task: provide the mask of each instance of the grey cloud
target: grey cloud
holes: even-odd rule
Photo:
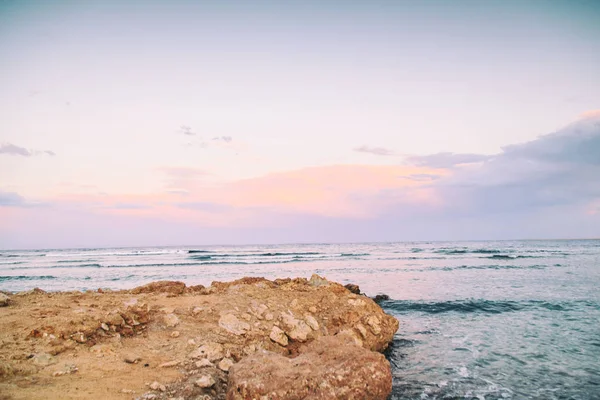
[[[222,141],[228,143],[232,142],[233,138],[230,136],[222,136],[220,137],[215,137],[211,139],[214,141]]]
[[[366,145],[364,145],[353,149],[354,151],[363,153],[367,153],[380,156],[391,156],[395,154],[392,150],[380,147],[370,147]]]
[[[2,143],[0,146],[0,154],[16,155],[21,156],[27,157],[40,155],[44,155],[44,154],[52,156],[57,155],[52,151],[48,150],[42,151],[33,150],[29,150],[23,147],[18,146],[11,143]]]
[[[180,125],[180,132],[184,134],[185,135],[192,136],[197,134],[191,130],[193,129],[191,127],[186,125],[182,125],[181,127]]]
[[[449,168],[457,165],[474,163],[486,161],[493,157],[489,155],[475,154],[464,154],[458,153],[444,152],[435,154],[420,156],[410,156],[406,158],[406,161],[411,164],[418,166],[437,168]]]
[[[506,146],[502,152],[492,157],[482,155],[483,164],[467,169],[456,168],[450,177],[440,179],[432,184],[447,205],[447,212],[484,215],[488,213],[529,212],[542,208],[584,206],[600,198],[600,126],[600,118],[588,118],[570,125],[556,132],[526,143]]]
[[[0,145],[0,154],[18,155],[28,157],[33,155],[31,151],[30,151],[25,148],[9,143],[4,143]]]

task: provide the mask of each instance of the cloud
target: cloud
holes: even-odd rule
[[[221,141],[227,143],[229,143],[233,141],[233,138],[230,136],[223,136],[219,137],[214,137],[213,136],[212,141]]]
[[[215,203],[211,202],[186,202],[182,203],[176,203],[175,206],[179,208],[191,210],[207,212],[212,213],[218,213],[228,211],[232,209],[232,207],[226,204]]]
[[[583,210],[591,201],[600,197],[600,118],[600,114],[588,114],[590,115],[553,133],[542,136],[532,141],[504,147],[501,152],[493,156],[479,155],[420,156],[415,159],[430,166],[446,166],[449,170],[449,175],[430,184],[439,198],[445,199],[445,212],[454,215],[487,215],[491,213],[520,213],[555,207],[579,207]],[[466,162],[476,162],[469,168],[460,168],[459,165]]]
[[[16,155],[21,156],[27,157],[40,155],[44,155],[44,154],[52,156],[57,155],[53,151],[47,150],[43,151],[31,150],[9,143],[2,143],[0,146],[0,154]]]
[[[421,166],[425,166],[435,168],[448,168],[463,164],[468,164],[486,161],[492,158],[492,156],[479,154],[459,154],[448,152],[419,156],[410,156],[405,158],[406,162],[412,165]]]
[[[0,207],[20,207],[25,206],[26,202],[24,197],[14,192],[6,192],[0,191]]]
[[[106,207],[109,208],[119,210],[138,210],[147,209],[151,208],[151,206],[146,204],[126,203],[116,203],[111,206]]]
[[[0,145],[0,154],[18,155],[28,157],[33,155],[31,151],[30,151],[25,148],[9,143],[4,143]]]
[[[391,150],[385,148],[379,147],[371,147],[365,145],[352,149],[357,152],[368,153],[375,155],[382,156],[391,156],[396,154]]]
[[[196,135],[196,133],[191,130],[193,129],[189,126],[185,125],[181,125],[179,129],[179,132],[185,135],[192,136]]]

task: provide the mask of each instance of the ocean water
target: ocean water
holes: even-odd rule
[[[600,240],[573,241],[423,242],[401,243],[280,245],[266,246],[212,246],[14,251],[0,251],[0,290],[19,291],[39,287],[45,290],[87,290],[101,288],[129,288],[160,279],[181,280],[189,284],[210,284],[213,280],[226,281],[246,276],[283,277],[309,277],[314,272],[341,283],[357,283],[367,295],[386,294],[391,298],[381,306],[400,320],[400,328],[386,354],[392,365],[394,380],[392,399],[600,399]]]

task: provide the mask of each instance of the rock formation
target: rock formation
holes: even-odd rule
[[[343,286],[313,274],[310,280],[304,278],[268,280],[261,278],[247,278],[227,283],[215,282],[209,287],[197,286],[187,287],[181,282],[156,282],[127,291],[115,291],[48,293],[39,290],[12,295],[0,312],[0,393],[15,399],[49,399],[90,398],[132,399],[261,398],[283,399],[386,398],[391,388],[390,365],[381,354],[391,340],[398,327],[398,320],[384,313],[370,298],[352,292]],[[278,368],[257,367],[262,362],[267,360]]]

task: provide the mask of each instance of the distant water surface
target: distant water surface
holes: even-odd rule
[[[131,288],[155,280],[181,280],[187,283],[208,285],[214,280],[225,281],[247,276],[282,277],[309,276],[314,272],[341,283],[357,283],[368,296],[384,292],[391,297],[381,306],[400,320],[400,328],[387,354],[392,365],[394,378],[393,399],[600,399],[600,240],[582,240],[573,241],[425,242],[403,243],[242,246],[213,246],[15,251],[0,251],[0,290],[20,291],[38,287],[51,291]]]

